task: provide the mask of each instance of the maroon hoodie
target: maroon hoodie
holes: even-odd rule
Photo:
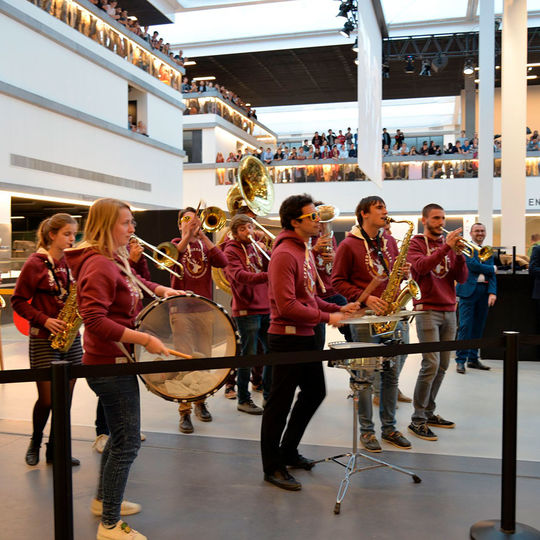
[[[326,264],[323,260],[320,253],[314,248],[312,250],[315,260],[317,270],[326,290],[324,291],[319,287],[320,297],[324,299],[328,298],[336,294],[336,292],[332,284],[332,277],[331,279],[332,272],[328,273],[327,271]],[[332,237],[332,243],[334,254],[337,250],[337,242],[334,235]],[[315,246],[316,241],[320,237],[312,237],[312,245]]]
[[[227,258],[220,248],[216,246],[209,250],[201,240],[189,241],[188,248],[179,256],[179,260],[184,268],[184,274],[181,280],[171,274],[171,287],[178,290],[182,290],[191,291],[210,300],[212,299],[212,284],[211,267],[224,268],[227,264]],[[177,245],[181,242],[181,238],[174,238],[171,243]],[[177,267],[173,267],[173,270],[181,274]]]
[[[340,244],[337,250],[332,271],[332,283],[338,293],[346,297],[349,302],[357,300],[374,277],[378,276],[384,278],[382,282],[371,294],[379,298],[387,286],[388,276],[377,254],[376,241],[366,242],[361,235],[360,228],[356,225],[351,232]],[[391,270],[399,252],[395,239],[386,232],[380,238],[381,252],[386,263],[387,271]],[[366,251],[366,243],[368,248]]]
[[[457,255],[448,245],[442,236],[435,240],[429,239],[422,234],[418,234],[411,239],[407,259],[412,264],[412,275],[419,285],[422,296],[420,300],[413,300],[415,310],[424,311],[428,310],[441,311],[455,311],[456,305],[455,281],[462,283],[467,280],[468,272],[464,255]],[[429,243],[429,254],[428,252],[427,243]]]
[[[271,259],[268,270],[271,322],[269,330],[270,334],[314,336],[314,327],[320,323],[329,321],[329,313],[339,311],[340,307],[335,304],[328,303],[321,299],[315,294],[317,281],[315,264],[311,252],[307,251],[306,245],[302,238],[293,231],[283,230],[275,240]],[[306,262],[306,252],[309,256]]]
[[[231,286],[232,296],[232,313],[234,317],[263,314],[269,313],[268,286],[268,260],[256,250],[252,243],[243,244],[244,250],[241,243],[236,240],[229,240],[223,249],[228,261],[228,265],[225,269],[226,276]],[[250,261],[246,260],[246,253]]]
[[[53,260],[52,266],[44,249],[29,256],[23,267],[17,281],[11,301],[13,309],[22,317],[30,322],[30,335],[48,339],[51,333],[44,325],[48,318],[57,318],[67,296],[68,280],[67,265],[64,257],[59,261]],[[54,278],[53,271],[56,276],[58,285]],[[59,284],[61,290],[57,289]]]
[[[84,364],[114,364],[116,358],[124,355],[115,342],[119,341],[126,327],[133,329],[139,306],[139,292],[114,261],[100,254],[91,247],[67,249],[64,254],[78,285],[78,307],[85,326],[84,335],[84,354],[82,359]],[[147,287],[153,291],[159,286],[138,276]]]

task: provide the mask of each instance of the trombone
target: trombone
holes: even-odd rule
[[[261,254],[269,261],[270,261],[270,256],[257,242],[253,237],[251,234],[248,237],[254,248]]]
[[[142,254],[147,258],[156,264],[157,268],[167,271],[179,279],[183,279],[184,271],[184,266],[178,261],[179,253],[177,247],[171,242],[163,242],[157,246],[157,247],[145,241],[136,235],[132,235],[130,239],[135,241],[142,246],[153,250],[153,255],[149,255],[143,250]],[[176,265],[180,274],[170,268],[175,265]]]
[[[470,258],[474,256],[474,252],[477,251],[480,261],[484,262],[493,256],[493,248],[490,246],[484,246],[480,247],[473,243],[468,241],[462,237],[458,241],[458,246],[462,253],[466,256]],[[450,231],[446,230],[445,228],[441,227],[442,231],[448,234]]]

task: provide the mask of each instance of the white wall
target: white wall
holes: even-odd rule
[[[183,142],[182,132],[183,112],[155,96],[149,93],[147,96],[147,127],[149,136],[177,148],[182,148]]]
[[[26,186],[86,195],[118,197],[142,205],[157,205],[170,208],[181,207],[182,161],[180,157],[145,144],[89,125],[0,94],[0,116],[4,127],[0,132],[0,181],[13,184],[13,191],[23,191]],[[150,192],[23,168],[10,166],[10,154],[16,154],[138,181],[150,183],[153,187]]]

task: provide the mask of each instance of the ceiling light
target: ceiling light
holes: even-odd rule
[[[406,64],[404,69],[405,73],[411,74],[414,73],[415,68],[414,67],[414,57],[412,56],[407,56],[406,59]]]
[[[356,37],[355,42],[352,48],[352,49],[354,52],[358,52],[359,48],[358,50],[358,37],[357,39]]]
[[[352,0],[346,0],[341,3],[341,4],[339,8],[339,13],[338,11],[337,17],[347,17],[347,15],[353,8],[353,4]]]
[[[26,219],[25,216],[11,216],[11,219],[14,220],[22,219]]]
[[[468,75],[472,75],[474,72],[474,67],[473,62],[471,59],[467,59],[465,62],[463,70],[463,74]]]
[[[196,77],[191,80],[193,81],[207,81],[214,80],[217,78],[214,76],[205,76],[201,77]]]
[[[251,103],[245,103],[246,106],[249,107],[251,106]]]
[[[436,58],[433,59],[431,65],[432,68],[436,73],[441,71],[445,68],[448,63],[448,58],[447,56],[442,54],[443,53],[439,53]]]
[[[347,38],[350,37],[351,32],[355,29],[354,25],[351,21],[347,20],[343,28],[340,32],[340,34]]]
[[[388,62],[385,60],[382,65],[382,77],[386,79],[390,78],[390,70]]]
[[[428,60],[423,60],[422,63],[422,67],[419,76],[424,76],[431,77],[431,62]]]
[[[538,75],[530,75],[525,78],[529,80],[536,79],[538,78]]]
[[[355,59],[354,62],[358,67],[359,63],[358,59]]]
[[[196,61],[192,60],[187,60],[189,61],[184,62],[184,66],[196,65],[197,64]]]

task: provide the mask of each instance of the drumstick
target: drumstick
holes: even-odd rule
[[[189,359],[193,359],[193,356],[183,353],[180,352],[173,349],[167,349],[167,351],[170,355],[175,356],[180,358]]]

